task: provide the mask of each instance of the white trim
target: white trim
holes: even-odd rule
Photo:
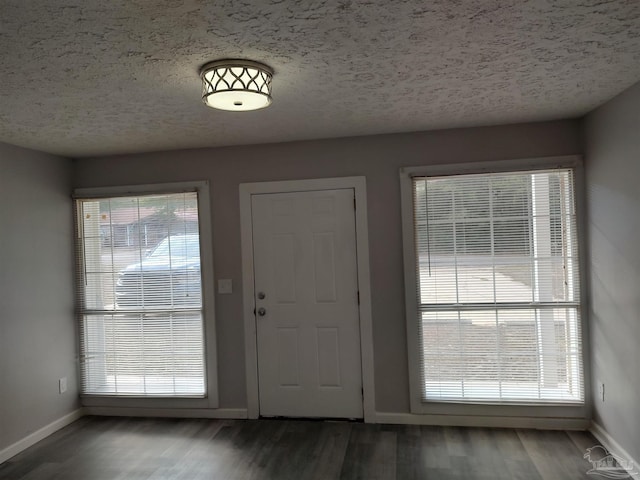
[[[583,182],[583,166],[582,157],[578,155],[559,156],[456,164],[402,167],[399,171],[399,176],[401,191],[401,215],[402,223],[405,302],[410,398],[410,412],[417,414],[424,414],[438,418],[448,415],[458,417],[462,410],[462,415],[475,414],[480,418],[493,418],[493,414],[500,415],[505,413],[511,418],[519,416],[524,419],[529,418],[566,418],[573,422],[586,422],[591,406],[591,397],[589,391],[590,361],[589,356],[587,311],[585,299],[587,288],[585,282],[585,247],[582,212],[583,204],[582,188]],[[574,192],[577,212],[578,244],[580,258],[581,292],[582,363],[585,398],[584,405],[565,405],[551,404],[547,406],[537,404],[525,414],[522,410],[523,405],[471,405],[447,403],[426,404],[421,401],[420,381],[421,377],[419,362],[420,356],[419,338],[415,333],[415,320],[418,316],[416,296],[417,286],[415,271],[415,256],[413,222],[413,203],[412,178],[418,176],[441,176],[480,173],[509,172],[549,169],[554,168],[573,168],[575,173],[575,188]],[[583,428],[587,428],[588,422]]]
[[[594,421],[590,424],[589,432],[607,449],[608,453],[612,453],[619,457],[623,458],[630,461],[629,464],[640,468],[640,463],[635,459],[599,424]],[[631,477],[635,478],[637,475],[637,469],[635,470],[626,470]]]
[[[85,407],[86,415],[125,417],[151,417],[174,418],[198,418],[221,419],[247,419],[247,410],[243,408],[229,408],[211,409],[203,408],[199,409],[195,408],[178,408],[174,409],[170,408],[120,407]]]
[[[79,419],[85,415],[84,409],[80,408],[50,423],[0,451],[0,464],[6,461],[42,440]]]
[[[400,169],[401,209],[403,252],[405,307],[406,318],[405,323],[408,357],[408,366],[410,394],[410,411],[418,413],[423,408],[420,399],[421,394],[418,387],[421,377],[420,367],[418,361],[421,357],[418,336],[414,330],[415,321],[418,317],[417,304],[417,282],[415,272],[416,265],[414,244],[413,219],[413,204],[412,181],[410,171],[406,169]]]
[[[201,280],[203,301],[202,307],[204,327],[204,348],[206,376],[206,396],[209,408],[219,408],[217,334],[217,327],[215,301],[215,268],[213,256],[213,241],[209,182],[193,182],[192,185],[196,186],[198,194],[198,210],[202,276]]]
[[[488,416],[464,415],[440,415],[376,412],[376,423],[387,424],[445,426],[503,428],[529,428],[553,430],[585,430],[589,425],[589,421],[585,419],[536,417]]]
[[[364,420],[368,423],[375,423],[375,401],[372,317],[369,260],[366,178],[362,176],[350,177],[270,182],[250,183],[239,184],[240,204],[242,262],[243,282],[243,306],[245,337],[245,361],[246,369],[248,418],[258,418],[259,412],[256,329],[254,310],[254,283],[251,199],[251,194],[279,193],[353,188],[355,194],[357,207],[355,215],[356,229],[358,282],[360,295],[360,324]]]

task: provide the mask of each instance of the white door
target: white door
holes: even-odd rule
[[[354,199],[354,189],[252,195],[252,216],[260,414],[266,416],[362,418],[363,414]]]

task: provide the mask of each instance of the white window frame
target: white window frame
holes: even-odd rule
[[[112,197],[171,194],[191,192],[197,192],[198,202],[201,271],[202,281],[202,307],[204,342],[205,394],[202,398],[124,396],[103,395],[81,395],[83,406],[88,407],[88,413],[129,414],[124,408],[135,409],[153,407],[157,409],[190,408],[197,409],[219,408],[216,325],[215,318],[215,303],[212,226],[209,185],[208,181],[185,182],[86,188],[75,189],[73,193],[74,200],[107,198]],[[160,415],[163,410],[156,410]]]
[[[447,417],[456,424],[489,424],[499,426],[522,426],[522,418],[531,419],[531,426],[541,425],[538,419],[574,420],[574,423],[563,423],[563,428],[585,427],[591,409],[587,312],[585,307],[586,303],[585,246],[583,229],[584,177],[581,156],[561,156],[456,164],[405,167],[400,169],[401,205],[403,232],[403,249],[407,340],[411,413],[431,415],[435,418]],[[582,356],[584,377],[585,401],[583,405],[556,405],[522,404],[510,405],[428,402],[422,400],[419,341],[417,328],[418,309],[414,228],[413,223],[413,177],[528,171],[570,167],[574,174],[577,221],[581,292],[580,313],[582,332]],[[495,423],[497,416],[504,420]],[[481,417],[490,420],[478,422]]]

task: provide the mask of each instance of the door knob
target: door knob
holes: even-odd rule
[[[266,309],[262,307],[261,306],[258,310],[258,315],[260,316],[264,316],[266,313]]]

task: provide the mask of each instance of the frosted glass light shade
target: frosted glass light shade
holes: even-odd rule
[[[271,83],[273,75],[273,70],[267,66],[257,62],[241,60],[222,60],[209,63],[203,66],[200,75],[203,83],[202,100],[209,107],[230,111],[246,111],[264,108],[271,104]]]

